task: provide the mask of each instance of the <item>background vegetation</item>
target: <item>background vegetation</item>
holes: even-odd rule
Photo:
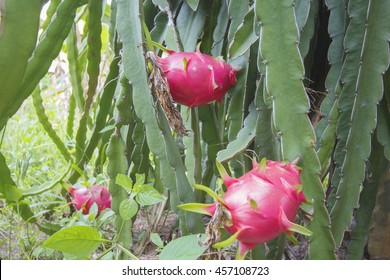
[[[312,259],[335,259],[390,258],[389,226],[385,221],[389,218],[390,100],[389,45],[390,35],[390,2],[386,0],[239,0],[144,0],[18,0],[0,0],[0,212],[0,257],[4,259],[135,258],[150,256],[164,258],[204,258],[205,249],[197,245],[197,233],[204,233],[204,222],[200,215],[181,211],[177,206],[183,203],[206,201],[204,194],[193,189],[193,183],[200,183],[218,191],[224,189],[214,162],[221,161],[233,176],[239,177],[251,168],[252,159],[293,160],[298,157],[304,193],[314,204],[306,210],[310,217],[300,217],[314,234],[307,240],[301,240],[300,246],[293,246],[282,236],[253,250],[249,257],[255,259],[305,258]],[[175,51],[194,51],[200,41],[200,51],[215,56],[221,56],[232,65],[242,67],[237,76],[237,84],[221,102],[190,109],[178,106],[190,135],[184,136],[171,131],[165,115],[148,84],[149,72],[144,54],[148,50],[161,54],[151,40]],[[113,207],[97,216],[96,209],[85,215],[71,209],[65,185],[89,185],[98,183],[109,186]],[[69,236],[76,233],[88,240],[88,244],[72,240]],[[225,249],[224,259],[236,248]]]

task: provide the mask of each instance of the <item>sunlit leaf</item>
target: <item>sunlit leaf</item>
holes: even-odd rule
[[[178,238],[174,240],[167,244],[161,252],[159,256],[159,260],[196,260],[205,252],[206,248],[199,245],[199,240],[204,241],[206,235],[201,235],[200,239],[198,233],[193,235],[189,235]]]
[[[159,233],[152,233],[150,237],[151,242],[160,248],[163,248],[164,247],[164,243],[161,238],[158,234]]]
[[[79,257],[86,257],[96,250],[101,243],[108,241],[101,238],[97,230],[93,228],[85,226],[70,226],[72,227],[65,228],[55,233],[50,237],[43,243],[42,247],[46,248],[50,248],[56,250],[73,255]]]
[[[121,202],[119,209],[119,213],[123,220],[129,220],[137,214],[138,210],[138,205],[136,201],[132,199],[126,199]]]
[[[162,201],[163,200],[162,196],[156,189],[151,186],[147,185],[143,185],[136,197],[137,202],[141,205],[146,206],[158,203]]]
[[[133,183],[131,179],[127,176],[119,173],[120,174],[117,174],[115,183],[121,186],[129,193],[131,192],[133,187]]]

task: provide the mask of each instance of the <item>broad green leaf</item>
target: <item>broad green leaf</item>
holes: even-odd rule
[[[151,186],[147,185],[143,185],[136,197],[137,202],[141,205],[144,206],[146,206],[158,203],[162,201],[163,200],[161,195],[156,189]]]
[[[72,227],[65,228],[55,233],[50,237],[43,243],[42,247],[46,248],[50,248],[56,250],[73,255],[79,257],[86,257],[96,250],[102,242],[107,242],[107,240],[101,239],[97,230],[86,226],[70,226]]]
[[[159,256],[159,260],[196,260],[205,252],[206,248],[199,245],[198,234],[192,234],[194,235],[189,235],[178,238],[174,240],[167,244],[161,252]],[[205,235],[201,235],[201,240],[204,241],[205,239]]]
[[[115,183],[121,186],[129,193],[131,192],[133,187],[133,183],[131,179],[127,176],[119,173],[120,174],[117,174]]]
[[[136,174],[136,181],[133,187],[133,189],[134,191],[139,192],[143,185],[144,185],[145,181],[145,174]]]
[[[120,216],[121,216],[123,220],[129,220],[135,216],[137,214],[138,210],[138,205],[136,201],[132,199],[126,199],[121,202],[119,209]]]
[[[163,248],[164,247],[164,243],[161,238],[158,234],[159,233],[152,233],[150,237],[151,242],[160,248]]]

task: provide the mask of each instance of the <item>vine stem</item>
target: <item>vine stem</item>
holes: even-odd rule
[[[118,234],[116,238],[115,239],[114,244],[124,253],[132,259],[135,260],[139,260],[139,258],[138,258],[127,249],[118,242],[122,233],[125,224],[125,220],[123,220]]]
[[[116,242],[116,246],[121,250],[128,256],[133,260],[139,260],[139,258],[137,257],[124,247],[121,244],[117,243]]]

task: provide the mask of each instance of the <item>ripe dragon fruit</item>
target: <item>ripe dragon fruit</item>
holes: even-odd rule
[[[213,248],[220,248],[226,246],[238,238],[239,244],[239,249],[237,253],[237,259],[243,259],[247,252],[259,244],[267,242],[275,238],[284,232],[292,241],[297,242],[292,232],[298,232],[305,235],[311,235],[310,231],[300,225],[293,223],[297,214],[299,206],[304,202],[308,203],[302,191],[300,176],[301,169],[294,164],[272,161],[263,159],[260,163],[254,162],[252,170],[237,179],[228,176],[227,172],[220,163],[216,163],[227,188],[227,191],[222,198],[209,188],[201,185],[196,185],[196,188],[205,191],[218,201],[212,204],[189,203],[179,206],[185,210],[196,212],[213,216],[216,212],[217,207],[222,205],[226,220],[222,225],[232,236],[227,240],[214,244]]]
[[[93,185],[90,187],[86,187],[76,188],[72,187],[68,188],[68,192],[69,191],[73,198],[72,204],[76,207],[77,211],[81,209],[83,214],[88,214],[91,207],[95,202],[98,207],[98,215],[102,211],[107,208],[111,208],[111,196],[109,192],[107,187],[99,185]]]
[[[157,57],[157,62],[165,74],[167,79],[173,100],[183,105],[190,107],[204,105],[216,100],[220,102],[230,87],[236,85],[236,70],[230,65],[224,62],[222,58],[217,58],[201,53],[197,48],[197,52],[175,52],[167,49],[169,55],[165,58]]]

